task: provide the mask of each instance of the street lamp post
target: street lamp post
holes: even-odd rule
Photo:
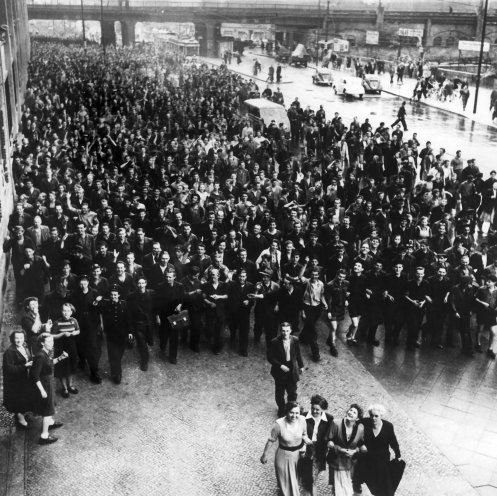
[[[478,66],[476,85],[474,104],[473,113],[475,114],[477,110],[477,104],[480,84],[481,72],[483,56],[484,51],[484,47],[486,28],[487,15],[488,7],[488,0],[485,0],[485,5],[483,15],[483,20],[481,40],[479,59]]]

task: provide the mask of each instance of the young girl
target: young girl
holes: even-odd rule
[[[74,305],[65,302],[62,306],[62,317],[54,323],[51,331],[53,335],[55,343],[55,353],[58,355],[64,352],[68,355],[67,359],[57,364],[54,371],[56,377],[60,380],[62,387],[62,397],[69,398],[69,393],[78,394],[78,389],[72,385],[72,376],[76,371],[78,358],[76,344],[76,336],[80,334],[80,330],[77,320],[71,316],[75,311]]]

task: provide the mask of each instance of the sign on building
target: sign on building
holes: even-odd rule
[[[399,36],[412,37],[423,38],[424,31],[425,30],[421,29],[400,28],[399,27],[398,34]]]
[[[458,44],[458,49],[461,51],[480,51],[481,47],[481,43],[480,41],[476,41],[460,40]],[[484,43],[483,51],[485,52],[489,52],[490,45],[488,41]]]
[[[371,45],[378,45],[379,43],[379,32],[377,31],[366,31],[366,44]]]

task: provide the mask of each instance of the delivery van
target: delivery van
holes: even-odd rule
[[[243,102],[241,106],[241,114],[249,119],[255,131],[261,129],[261,122],[262,120],[267,128],[273,119],[278,127],[281,122],[288,131],[290,128],[290,124],[285,107],[284,106],[263,98],[256,98],[254,99],[248,99]]]

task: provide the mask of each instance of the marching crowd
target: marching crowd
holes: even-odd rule
[[[329,329],[326,343],[332,356],[338,356],[337,333],[348,314],[347,345],[379,345],[378,327],[384,323],[386,345],[397,346],[403,340],[409,353],[422,346],[457,346],[457,333],[467,356],[485,351],[488,358],[495,359],[497,250],[493,244],[497,198],[497,173],[485,180],[474,160],[464,162],[459,150],[453,158],[395,126],[357,120],[345,124],[337,111],[332,118],[322,109],[303,108],[297,98],[289,107],[290,130],[275,121],[256,127],[239,113],[240,103],[257,87],[222,66],[214,69],[204,65],[187,67],[149,46],[107,50],[105,62],[98,49],[34,43],[22,120],[22,139],[14,153],[13,171],[17,197],[3,251],[10,252],[23,331],[14,333],[12,359],[4,362],[4,377],[30,369],[44,403],[38,410],[46,419],[42,439],[50,443],[49,427],[53,428],[53,393],[45,380],[54,364],[63,398],[79,392],[72,380],[78,367],[87,370],[93,383],[101,383],[100,362],[104,336],[112,379],[119,385],[123,352],[134,344],[142,371],[148,368],[149,350],[157,340],[173,365],[177,360],[179,342],[186,339],[195,353],[208,346],[217,355],[223,351],[226,327],[241,356],[247,357],[250,329],[256,343],[264,336],[271,362],[271,347],[283,323],[310,349],[313,361],[320,361],[318,330],[324,320]],[[279,413],[284,415],[286,378],[276,385]],[[10,405],[20,427],[25,425],[25,403]],[[297,369],[284,372],[298,381]],[[179,85],[168,75],[179,72]],[[407,329],[405,342],[400,336],[405,325]]]

